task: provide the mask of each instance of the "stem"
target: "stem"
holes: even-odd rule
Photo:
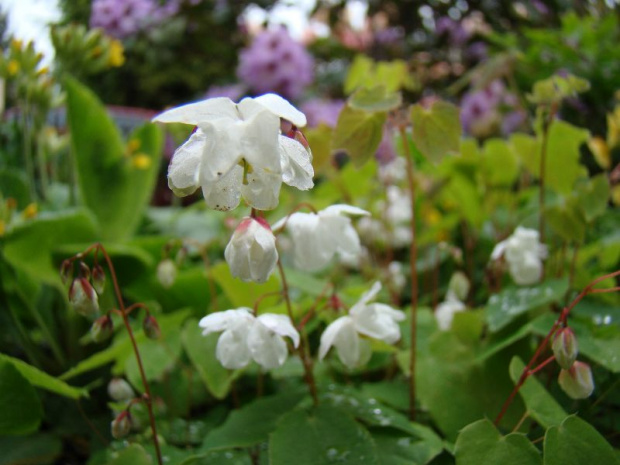
[[[163,461],[159,443],[152,405],[152,399],[149,384],[146,377],[138,347],[128,317],[128,309],[125,308],[114,267],[108,254],[102,244],[97,244],[89,249],[95,248],[102,253],[107,263],[120,311],[131,342],[138,366],[145,393],[144,400],[148,411],[154,446],[156,451],[157,459],[159,465],[163,465]],[[129,309],[137,308],[138,304],[130,306]]]
[[[303,337],[300,338],[300,343],[297,349],[298,354],[302,362],[304,368],[306,381],[309,387],[310,393],[312,397],[314,405],[318,406],[318,399],[317,390],[312,368],[312,362],[308,359],[305,348],[305,341]],[[277,263],[282,282],[282,292],[284,297],[288,315],[292,323],[294,324],[294,320],[292,310],[287,281],[285,275],[284,269],[279,258]]]
[[[558,328],[567,324],[567,319],[570,312],[586,295],[593,293],[600,293],[615,292],[620,290],[620,285],[612,288],[592,289],[595,285],[607,279],[614,278],[620,275],[620,270],[598,277],[587,285],[577,297],[566,307],[565,307],[547,335],[540,344],[529,362],[523,371],[518,381],[503,406],[494,423],[497,427],[517,393],[528,377],[549,363],[550,359],[545,360],[540,366],[533,370],[532,368],[543,351],[548,345],[551,338]]]
[[[548,142],[549,130],[557,110],[557,105],[553,104],[550,109],[547,119],[544,121],[543,126],[542,140],[540,157],[539,196],[539,231],[540,243],[545,244],[545,220],[544,216],[545,204],[545,188],[546,166],[546,158]],[[545,275],[545,267],[543,261],[541,277],[540,281],[543,282]]]
[[[416,417],[416,383],[415,378],[416,360],[417,338],[417,317],[418,295],[417,252],[416,232],[415,197],[414,166],[406,135],[405,129],[401,126],[400,130],[407,167],[407,176],[411,207],[411,221],[410,225],[412,238],[409,261],[410,265],[411,293],[411,311],[410,334],[411,343],[409,368],[410,372],[409,385],[409,415],[411,420],[414,421]]]

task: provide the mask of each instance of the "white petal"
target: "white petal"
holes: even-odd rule
[[[509,263],[509,269],[510,273],[515,282],[519,285],[532,285],[539,281],[542,274],[542,263],[538,256],[531,253],[525,253],[521,261]]]
[[[456,313],[461,312],[465,310],[465,304],[457,300],[446,300],[437,306],[434,315],[440,330],[445,331],[449,330],[451,327],[455,312]]]
[[[227,330],[219,338],[216,348],[216,357],[225,368],[232,369],[239,369],[244,367],[249,363],[251,355],[246,342],[246,334],[239,331]]]
[[[199,186],[199,180],[200,164],[205,150],[206,138],[205,133],[198,129],[187,141],[176,150],[168,169],[168,184],[171,190],[178,196],[184,196],[192,194]]]
[[[287,100],[276,94],[268,93],[255,98],[254,100],[262,105],[279,117],[289,121],[299,128],[304,127],[307,123],[306,116],[289,102]]]
[[[330,348],[335,345],[336,340],[339,338],[339,334],[343,331],[347,331],[347,328],[352,328],[354,332],[354,326],[353,319],[348,316],[344,316],[337,319],[329,325],[327,327],[321,336],[319,352],[319,357],[322,361],[327,354]]]
[[[291,215],[287,224],[287,228],[293,241],[293,246],[294,262],[296,267],[308,271],[317,271],[325,267],[334,256],[336,248],[336,244],[332,239],[329,234],[324,234],[321,229],[320,219],[316,214],[310,213],[295,213]]]
[[[273,332],[261,322],[257,321],[252,327],[247,338],[247,343],[253,359],[265,369],[272,369],[281,366],[285,361],[288,354],[288,350],[286,344],[281,336]]]
[[[196,125],[203,123],[217,120],[223,118],[229,118],[238,119],[239,117],[235,103],[231,100],[225,97],[218,97],[188,104],[168,110],[156,116],[152,120],[153,122],[172,123],[182,123]]]
[[[344,214],[356,216],[369,216],[370,214],[369,212],[359,208],[350,205],[344,204],[336,204],[328,207],[319,212],[320,215],[337,215]]]
[[[355,325],[356,330],[360,333],[368,336],[392,344],[400,339],[400,328],[392,316],[392,312],[385,311],[385,308],[389,306],[381,304],[371,304],[360,309],[354,317]]]
[[[239,156],[243,158],[251,165],[254,170],[261,168],[275,174],[282,174],[280,155],[280,142],[279,138],[280,126],[279,119],[274,115],[268,111],[264,110],[260,105],[256,105],[260,111],[255,113],[245,121],[237,126],[237,134],[231,135],[237,138],[240,145],[240,152]]]
[[[311,189],[314,185],[313,181],[314,171],[311,161],[311,157],[308,151],[303,145],[295,140],[285,136],[279,136],[281,154],[282,178],[285,183],[301,190],[306,190]]]
[[[254,172],[247,175],[247,184],[241,184],[241,193],[243,197],[250,206],[259,210],[270,210],[276,208],[279,202],[279,195],[282,181],[281,174],[277,174],[260,168],[254,167]]]
[[[261,226],[258,226],[254,241],[250,246],[247,257],[253,282],[261,283],[266,282],[272,273],[277,263],[279,257],[275,243],[275,237],[271,231],[268,231]]]
[[[263,314],[257,318],[261,323],[275,333],[281,336],[286,336],[292,339],[295,348],[297,348],[300,341],[300,337],[298,332],[293,325],[289,317],[285,315],[275,314]]]
[[[491,255],[490,259],[492,260],[496,260],[500,258],[503,254],[505,251],[507,246],[507,242],[505,241],[500,241],[502,242],[497,243],[494,248]]]
[[[227,211],[235,208],[239,205],[241,196],[240,187],[242,183],[243,169],[236,164],[228,173],[217,180],[204,182],[202,186],[203,195],[206,203],[210,208],[221,211]]]
[[[220,332],[235,326],[235,322],[240,320],[245,321],[251,321],[253,317],[249,308],[245,307],[241,307],[241,308],[212,313],[202,318],[199,322],[199,327],[203,328],[203,335],[207,335],[213,332]]]
[[[334,342],[339,358],[344,365],[351,369],[361,365],[364,352],[368,354],[369,350],[362,351],[364,345],[363,342],[355,330],[354,325],[345,325],[339,333],[337,338]]]
[[[334,238],[336,240],[338,252],[344,255],[348,255],[354,257],[359,257],[362,251],[360,239],[358,234],[351,224],[348,224],[340,230],[340,234],[335,235]]]
[[[371,289],[366,292],[362,295],[357,303],[351,308],[350,313],[352,314],[356,314],[356,312],[360,310],[369,302],[377,296],[380,291],[382,287],[381,283],[379,281],[375,281],[372,286]]]

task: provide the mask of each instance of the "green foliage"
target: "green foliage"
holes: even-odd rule
[[[159,128],[149,124],[137,129],[130,137],[126,147],[123,143],[120,133],[95,95],[88,89],[74,80],[67,78],[67,107],[69,124],[72,130],[72,148],[75,158],[82,201],[93,211],[99,221],[102,239],[119,241],[126,240],[135,232],[151,194],[159,168],[163,138]]]
[[[0,420],[0,434],[5,435],[21,435],[30,433],[37,430],[41,421],[43,414],[43,410],[39,399],[35,390],[23,375],[15,368],[13,364],[2,360],[0,363],[0,410],[3,412]]]
[[[416,104],[411,107],[411,112],[410,116],[412,125],[412,132],[413,141],[417,149],[425,156],[434,163],[440,163],[442,158],[451,153],[459,151],[461,132],[461,126],[459,116],[459,109],[452,104],[441,100],[437,100],[432,103],[430,107],[426,108],[420,104]]]
[[[346,151],[353,161],[356,166],[361,166],[373,157],[380,143],[383,136],[383,126],[386,120],[386,113],[383,111],[373,112],[357,109],[347,105],[340,113],[338,121],[332,141],[332,148],[335,150],[341,149]]]

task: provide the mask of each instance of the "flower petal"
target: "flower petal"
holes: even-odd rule
[[[326,215],[339,215],[343,214],[358,216],[369,216],[370,214],[369,212],[360,208],[345,204],[336,204],[328,207],[322,210],[319,214]]]
[[[284,136],[279,136],[280,144],[280,151],[282,170],[282,178],[285,183],[293,187],[303,190],[311,189],[314,185],[313,181],[314,171],[311,161],[311,155],[302,144],[291,138]]]
[[[226,330],[219,338],[216,348],[216,357],[225,368],[230,369],[239,369],[244,367],[249,363],[251,356],[250,350],[247,345],[246,340],[246,335],[244,332],[231,330]]]
[[[297,348],[300,341],[300,337],[298,332],[293,325],[289,317],[285,315],[275,314],[262,314],[256,319],[273,332],[281,336],[287,336],[292,340],[295,348]]]
[[[260,321],[256,321],[249,332],[247,339],[247,344],[253,359],[265,369],[271,369],[276,368],[282,365],[286,359],[288,352],[286,344],[281,336],[272,331]]]
[[[360,333],[368,336],[392,344],[400,339],[400,328],[393,317],[397,311],[384,304],[370,304],[360,309],[353,318],[354,318],[356,330]],[[390,308],[391,311],[386,311],[385,307]],[[403,319],[399,313],[398,319]]]
[[[262,105],[270,111],[281,118],[289,121],[299,128],[303,127],[308,123],[305,115],[284,98],[276,94],[268,93],[255,98],[254,100]]]
[[[382,287],[381,283],[379,281],[375,281],[372,286],[371,289],[366,292],[362,295],[357,303],[351,308],[349,312],[351,315],[355,315],[361,311],[367,304],[369,302],[376,297],[376,296],[380,291]]]
[[[271,172],[268,170],[254,167],[254,171],[246,176],[247,184],[241,184],[240,189],[242,195],[249,205],[254,208],[260,210],[270,210],[276,208],[279,202],[279,195],[282,181],[281,174]]]
[[[337,319],[327,326],[327,327],[321,336],[319,352],[319,359],[323,360],[331,347],[334,346],[339,337],[341,332],[348,332],[351,328],[355,332],[352,318],[348,316],[344,316]]]
[[[207,335],[211,333],[223,331],[235,326],[235,322],[242,321],[250,321],[254,318],[249,308],[245,307],[241,307],[241,308],[212,313],[202,318],[198,323],[199,327],[203,328],[203,335]]]
[[[171,190],[178,196],[182,197],[192,194],[199,186],[199,179],[200,165],[204,152],[206,144],[206,135],[199,128],[185,143],[176,150],[168,169],[168,184]]]
[[[235,208],[239,205],[241,196],[240,186],[242,182],[243,170],[240,166],[234,166],[228,173],[215,181],[207,182],[203,182],[202,189],[204,198],[207,205],[210,208],[221,211],[227,211]]]
[[[196,125],[203,123],[217,120],[223,118],[229,118],[238,119],[239,117],[235,103],[227,97],[218,97],[188,104],[168,110],[156,116],[152,120],[153,122],[172,123],[182,123]]]

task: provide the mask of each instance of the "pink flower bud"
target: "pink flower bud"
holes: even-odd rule
[[[69,301],[75,311],[80,314],[89,318],[94,318],[99,312],[98,296],[94,289],[86,278],[76,278],[72,283],[69,292]]]
[[[112,436],[116,439],[121,439],[127,436],[131,429],[131,417],[128,411],[124,410],[112,421],[111,426],[111,432]]]
[[[239,278],[243,281],[263,283],[267,280],[275,268],[278,258],[278,254],[275,243],[275,237],[268,223],[261,218],[255,218],[245,217],[234,232],[225,250],[225,258],[230,268],[232,275]]]
[[[106,277],[103,268],[99,265],[94,265],[92,272],[92,283],[94,288],[98,294],[102,294],[104,290],[105,286]]]
[[[577,357],[578,353],[578,347],[577,340],[573,332],[570,328],[563,328],[556,334],[552,345],[552,349],[557,362],[563,369],[568,370],[571,368]]]
[[[121,378],[113,378],[109,383],[107,389],[109,396],[114,400],[119,402],[132,399],[135,397],[135,393],[133,389],[127,381]]]
[[[95,320],[90,330],[91,336],[94,342],[102,342],[108,339],[113,333],[113,324],[112,320],[109,315],[105,315]]]
[[[79,266],[80,270],[80,276],[88,280],[89,279],[90,279],[91,274],[89,266],[85,263],[84,262],[80,262]]]
[[[159,339],[161,336],[161,331],[156,319],[152,315],[148,314],[143,321],[143,329],[146,335],[150,339]]]
[[[570,369],[562,369],[559,375],[558,381],[563,391],[570,397],[574,399],[583,399],[589,397],[592,393],[594,389],[594,383],[591,370],[589,365],[583,362],[575,361]]]

